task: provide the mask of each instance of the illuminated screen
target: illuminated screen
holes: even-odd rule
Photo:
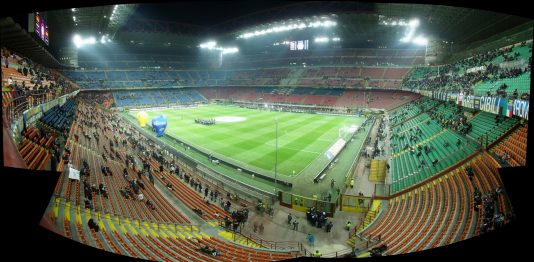
[[[291,51],[292,50],[308,50],[308,40],[299,40],[297,41],[290,41],[289,46]]]
[[[35,15],[35,31],[36,33],[42,41],[43,40],[48,46],[49,44],[49,36],[48,27],[45,21],[42,17],[39,12],[36,12]]]

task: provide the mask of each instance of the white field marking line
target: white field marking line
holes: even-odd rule
[[[297,174],[295,177],[299,176],[302,172],[308,168],[311,164],[317,161],[318,161],[318,159],[324,154],[320,153],[313,161],[310,161],[310,163],[298,173]],[[337,140],[336,138],[335,142],[332,143],[329,148],[331,148],[334,143],[338,141]],[[328,141],[330,141],[329,139]],[[340,151],[339,153],[341,153]]]
[[[183,141],[187,143],[203,149],[206,151],[220,155],[224,156],[226,158],[236,162],[249,169],[256,172],[258,171],[253,169],[258,169],[263,171],[266,172],[272,172],[272,171],[253,165],[247,164],[237,159],[232,157],[215,151],[216,150],[209,149],[191,142],[185,139],[179,138]],[[306,150],[285,147],[291,150],[300,151],[302,151],[308,153],[318,154],[318,156],[309,163],[308,166],[310,165],[317,160],[317,158],[323,153],[319,152]],[[224,147],[227,147],[228,145],[223,143],[223,142],[216,140],[212,140],[212,143],[220,145]],[[301,173],[304,169],[302,169],[297,175]],[[246,151],[241,152],[245,154]],[[274,143],[271,145],[274,146]],[[264,144],[268,144],[270,143],[266,143]]]
[[[285,147],[285,148],[296,151],[300,151],[309,153],[318,154],[318,155],[319,156],[309,163],[307,167],[317,160],[322,153],[320,152],[313,151],[302,149],[298,149],[287,147]],[[219,154],[221,153],[215,152],[215,150],[211,150],[199,145],[196,143],[192,143],[188,140],[184,139],[183,138],[179,136],[175,136],[183,141],[201,148],[209,152],[213,152]],[[225,158],[229,158],[247,167],[250,167],[250,165],[244,163],[236,159],[227,156],[223,154],[222,154]],[[218,144],[224,147],[228,146],[217,140],[212,140],[212,143]],[[318,141],[330,142],[333,140],[331,139],[323,139],[319,138],[315,140]],[[329,132],[324,132],[320,137],[327,135],[329,135],[329,133],[333,133],[333,131]],[[163,111],[173,111],[177,109],[172,109],[171,108],[162,110]],[[321,131],[314,131],[310,133],[318,133]],[[268,142],[270,143],[265,143],[270,146],[272,142]],[[189,108],[193,109],[197,109],[199,108],[191,107]],[[259,167],[258,167],[254,166],[255,168],[264,169]],[[298,173],[300,174],[304,169],[306,169],[305,168]]]
[[[297,173],[295,177],[299,176],[303,171],[307,169],[310,165],[314,163],[322,156],[323,156],[324,153],[319,153],[317,157],[314,159],[298,173]],[[331,144],[329,148],[331,148],[334,143],[338,141],[337,140]]]

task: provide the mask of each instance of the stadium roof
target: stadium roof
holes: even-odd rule
[[[143,31],[147,32],[150,28],[154,28],[156,32],[168,32],[185,36],[189,36],[181,46],[194,45],[210,36],[227,42],[234,41],[237,35],[247,29],[261,25],[289,19],[304,18],[319,15],[328,15],[335,14],[338,19],[338,25],[335,29],[345,45],[356,47],[370,42],[376,45],[390,46],[397,41],[403,29],[383,26],[379,26],[379,21],[382,17],[405,19],[418,18],[421,22],[420,31],[457,44],[466,44],[485,39],[497,33],[533,21],[527,18],[509,14],[470,8],[438,5],[354,2],[335,2],[314,1],[310,2],[282,2],[246,4],[242,2],[202,2],[198,4],[188,2],[176,3],[141,4],[122,31],[127,32]],[[172,30],[160,30],[168,27]],[[132,34],[126,34],[130,39]]]
[[[225,44],[234,44],[238,35],[249,29],[286,20],[336,14],[338,24],[334,29],[335,36],[341,38],[341,47],[395,47],[404,31],[402,27],[387,27],[379,23],[382,18],[406,19],[417,18],[421,21],[418,30],[426,36],[435,36],[458,45],[465,45],[485,39],[500,32],[528,23],[532,24],[532,19],[515,15],[484,10],[460,7],[426,4],[374,3],[369,2],[321,1],[292,2],[282,1],[267,2],[266,1],[214,2],[167,2],[144,4],[121,4],[118,9],[113,5],[86,7],[77,7],[47,12],[51,33],[51,46],[70,41],[74,33],[94,34],[98,38],[102,35],[108,34],[111,39],[123,43],[140,43],[144,38],[147,46],[172,46],[176,48],[194,48],[208,38],[214,38]],[[510,11],[509,5],[505,5],[496,10]],[[114,20],[109,19],[115,9]]]
[[[80,33],[98,33],[103,35],[107,34],[112,39],[119,28],[127,21],[129,17],[134,11],[137,8],[138,4],[121,4],[119,5],[112,5],[88,7],[74,8],[57,10],[48,12],[49,23],[54,25],[59,31],[63,30],[72,32],[73,31]]]
[[[8,17],[9,18],[0,18],[0,33],[1,45],[23,54],[33,60],[48,67],[57,68],[61,66],[57,59],[44,48],[40,43],[41,41],[36,39],[29,34],[26,30],[22,28],[20,24],[16,23],[12,18]]]

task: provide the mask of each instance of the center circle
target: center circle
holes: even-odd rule
[[[215,120],[217,122],[228,123],[241,122],[246,120],[246,118],[245,117],[233,116],[223,116],[219,117],[216,117]]]

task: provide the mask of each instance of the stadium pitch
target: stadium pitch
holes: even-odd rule
[[[147,112],[150,119],[159,115],[163,115],[167,117],[168,122],[166,134],[211,154],[214,159],[223,159],[239,166],[268,175],[274,174],[276,158],[276,138],[278,132],[278,148],[277,175],[289,178],[298,176],[302,174],[315,175],[321,171],[321,162],[325,162],[325,153],[344,133],[346,128],[355,125],[360,126],[364,119],[352,116],[339,116],[315,114],[280,112],[240,108],[235,106],[209,105],[192,108],[168,109]],[[215,125],[195,124],[195,119],[215,119]],[[278,131],[276,127],[278,122]]]

